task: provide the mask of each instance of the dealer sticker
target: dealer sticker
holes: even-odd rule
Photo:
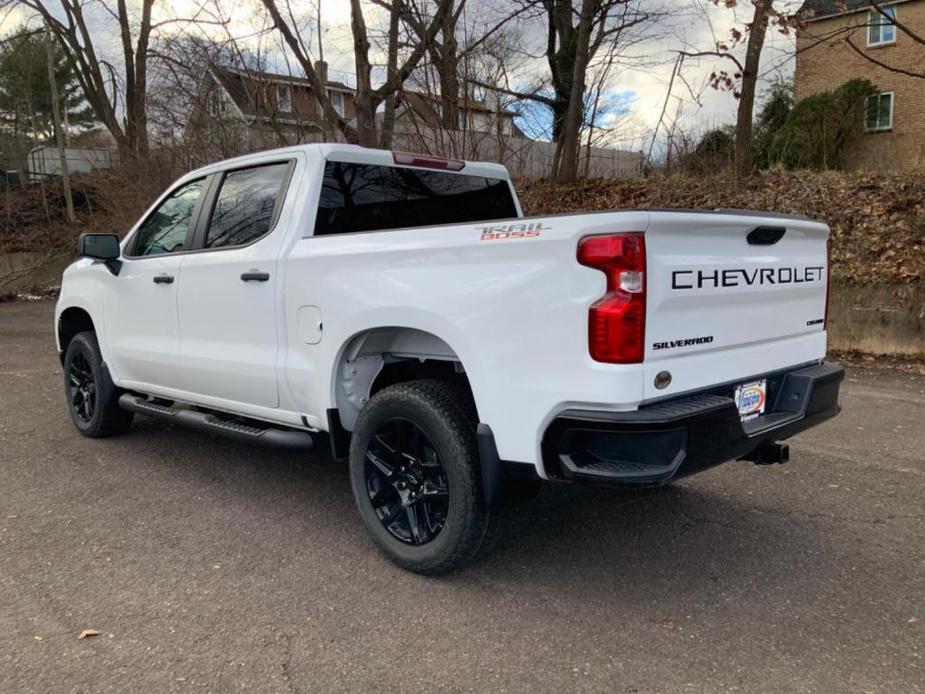
[[[734,398],[740,417],[743,422],[757,417],[764,413],[766,408],[767,392],[767,382],[765,378],[761,380],[740,385],[735,389]]]

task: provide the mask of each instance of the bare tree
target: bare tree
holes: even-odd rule
[[[95,43],[100,35],[98,27],[91,28],[86,17],[84,0],[58,0],[54,4],[48,0],[0,0],[0,5],[20,5],[38,14],[49,29],[72,65],[84,95],[97,117],[112,135],[122,155],[129,158],[147,155],[148,147],[146,105],[148,50],[152,32],[156,27],[152,22],[152,9],[156,0],[141,0],[137,12],[128,8],[126,0],[102,0],[101,5],[109,17],[116,22],[119,32],[122,60],[121,73],[111,64],[101,59],[99,50]]]
[[[66,218],[69,223],[75,222],[75,215],[69,173],[69,168],[66,155],[64,131],[60,117],[57,81],[55,70],[55,56],[51,38],[51,32],[46,30],[47,67],[51,97],[51,105],[52,117],[54,125],[56,144],[59,156],[62,184],[66,206]]]
[[[356,127],[352,127],[334,111],[325,88],[315,71],[308,53],[299,37],[297,27],[283,17],[276,0],[261,0],[270,14],[275,26],[299,63],[307,78],[328,122],[336,123],[338,128],[348,140],[366,146],[374,147],[378,144],[376,121],[376,112],[379,106],[397,91],[419,64],[439,30],[453,0],[439,0],[435,12],[428,25],[422,39],[411,46],[403,61],[399,65],[398,34],[398,22],[390,22],[388,58],[390,62],[386,67],[386,81],[376,89],[372,87],[372,63],[370,59],[370,41],[363,9],[360,0],[351,0],[351,30],[353,38],[356,78]],[[398,12],[402,12],[405,0],[395,0]]]
[[[754,103],[761,57],[768,25],[772,0],[753,0],[754,12],[752,20],[749,26],[744,65],[742,70],[740,94],[737,109],[736,132],[734,151],[735,172],[738,177],[746,176],[752,172],[754,159],[752,131]]]
[[[581,5],[582,10],[576,13],[572,0],[521,0],[529,6],[541,10],[546,30],[545,55],[551,78],[552,96],[545,94],[540,90],[529,92],[513,92],[515,96],[541,103],[549,107],[553,112],[552,139],[557,142],[562,135],[571,97],[575,75],[575,64],[578,59],[579,34],[585,3]],[[635,0],[595,0],[588,8],[591,14],[588,42],[581,60],[587,68],[602,46],[607,45],[611,47],[625,39],[629,29],[642,25],[653,17],[653,13],[642,9],[642,3]]]
[[[396,17],[409,27],[417,42],[426,43],[430,62],[438,74],[441,127],[449,132],[460,128],[459,110],[460,86],[459,64],[462,58],[457,33],[460,17],[466,5],[466,0],[450,0],[447,10],[442,16],[439,28],[439,35],[429,36],[430,23],[428,17],[430,7],[425,3],[419,4],[386,0],[371,0],[376,4],[388,10],[392,17]]]
[[[556,153],[555,178],[560,181],[571,181],[577,177],[579,134],[582,117],[586,75],[589,59],[592,23],[599,0],[583,0],[575,40],[573,73],[571,79],[569,98]]]
[[[750,0],[753,10],[751,21],[745,24],[744,28],[732,28],[730,41],[717,41],[714,47],[708,50],[682,51],[683,55],[691,57],[715,57],[732,62],[736,69],[731,76],[726,69],[711,74],[711,82],[715,88],[731,90],[738,101],[734,152],[735,172],[737,177],[747,176],[753,171],[754,153],[752,138],[754,103],[762,53],[768,28],[772,23],[784,34],[788,33],[796,21],[794,17],[775,7],[774,0]],[[712,0],[714,4],[732,8],[736,7],[737,0]],[[745,43],[744,61],[738,57],[736,48]]]
[[[652,2],[644,3],[639,0],[582,0],[576,10],[575,0],[519,0],[512,13],[527,23],[542,22],[545,32],[543,55],[549,68],[549,81],[540,81],[528,89],[478,83],[483,87],[549,108],[552,114],[551,139],[558,144],[553,174],[562,180],[572,178],[577,174],[579,132],[585,120],[583,112],[587,75],[594,70],[596,57],[603,47],[611,56],[620,55],[629,46],[637,43],[658,15]]]
[[[276,0],[261,0],[272,20],[275,28],[281,36],[284,42],[296,59],[311,87],[315,98],[322,111],[324,122],[328,124],[333,124],[344,136],[350,142],[358,141],[355,131],[349,126],[344,118],[336,112],[327,91],[326,86],[314,68],[311,58],[299,34],[295,21],[291,24],[283,17]],[[292,17],[291,8],[286,4],[287,14]]]

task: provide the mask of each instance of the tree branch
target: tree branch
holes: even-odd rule
[[[531,93],[521,92],[509,89],[493,84],[488,84],[479,80],[473,79],[469,79],[470,83],[488,90],[497,92],[520,99],[535,101],[551,108],[554,106],[555,101],[551,98],[535,92]]]
[[[870,62],[891,72],[921,79],[925,79],[925,73],[918,73],[894,66],[892,66],[873,57],[861,49],[852,42],[849,35],[845,41],[855,53]]]
[[[698,51],[694,52],[682,51],[678,51],[679,54],[688,57],[706,57],[708,56],[728,59],[734,63],[739,69],[739,70],[744,72],[744,67],[740,61],[733,55],[728,53],[724,53],[720,51]]]

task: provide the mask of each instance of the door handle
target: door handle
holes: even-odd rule
[[[153,282],[157,284],[172,284],[174,281],[174,276],[166,274],[163,274],[153,277]]]
[[[258,282],[265,282],[269,280],[270,276],[269,272],[253,271],[241,273],[240,279],[245,282],[255,281]]]

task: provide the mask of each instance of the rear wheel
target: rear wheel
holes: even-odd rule
[[[472,560],[483,545],[491,523],[491,513],[484,505],[480,481],[478,456],[474,425],[453,384],[436,380],[424,380],[395,384],[375,394],[360,413],[351,439],[350,468],[353,491],[360,514],[374,542],[396,564],[412,571],[429,574],[449,572]]]
[[[123,391],[114,385],[104,364],[95,332],[81,332],[71,340],[66,350],[64,362],[65,393],[70,415],[75,425],[82,434],[89,437],[104,437],[122,433],[128,429],[133,419],[133,413],[120,409],[118,399]]]

